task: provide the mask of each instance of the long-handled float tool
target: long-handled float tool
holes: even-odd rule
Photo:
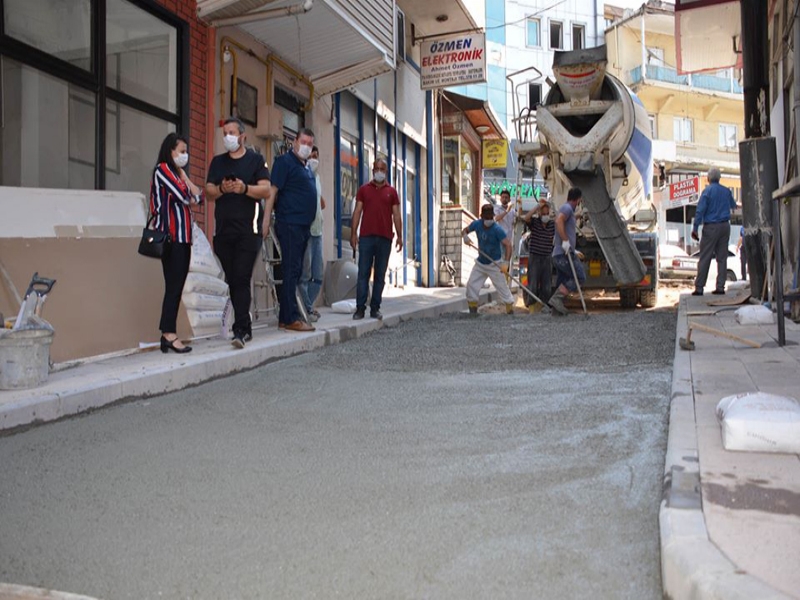
[[[588,313],[584,298],[577,275],[572,256],[572,252],[566,252],[573,276],[581,301],[584,314],[584,318],[588,318]]]

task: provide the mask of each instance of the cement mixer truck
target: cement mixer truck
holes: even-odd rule
[[[606,72],[606,46],[596,48],[556,52],[553,64],[555,80],[541,105],[521,108],[515,119],[518,141],[514,149],[520,162],[529,166],[536,165],[549,190],[551,202],[556,210],[565,202],[568,190],[576,185],[583,191],[583,201],[577,214],[578,230],[578,249],[585,255],[586,289],[619,291],[622,307],[654,307],[657,301],[658,247],[655,212],[652,207],[653,160],[648,114],[636,95],[619,80]],[[522,71],[509,75],[514,98],[520,85],[514,79]]]

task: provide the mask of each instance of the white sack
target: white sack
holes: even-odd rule
[[[214,334],[218,334],[222,325],[223,315],[223,310],[212,311],[187,309],[187,316],[193,331],[194,336]]]
[[[770,324],[774,323],[774,315],[770,309],[761,305],[746,305],[736,310],[734,314],[737,323],[744,325]]]
[[[337,313],[350,314],[354,313],[357,307],[357,301],[354,299],[347,299],[335,302],[331,306],[332,310]]]
[[[187,309],[204,310],[222,311],[225,307],[228,298],[225,296],[206,294],[194,292],[184,292],[182,296],[182,301]]]
[[[189,271],[194,272],[206,273],[216,277],[220,277],[222,270],[219,262],[209,242],[204,233],[196,223],[192,223],[192,229],[193,243],[192,243],[190,264]]]
[[[190,272],[187,276],[183,290],[183,294],[190,292],[221,296],[228,296],[228,286],[226,282],[216,277],[203,273]]]
[[[734,450],[779,453],[800,453],[800,403],[797,399],[759,392],[724,397],[718,404],[716,410],[717,417],[720,423],[723,446],[726,450]]]

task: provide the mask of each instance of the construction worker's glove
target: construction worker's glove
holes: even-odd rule
[[[576,250],[575,253],[577,258],[582,261],[585,260],[585,255],[581,252]]]
[[[472,244],[470,238],[468,234],[464,234],[462,237],[463,241],[466,245],[471,246]]]
[[[564,240],[561,244],[563,250],[565,254],[569,253],[570,249],[571,246],[569,241],[568,240]]]
[[[507,276],[509,271],[508,264],[504,262],[497,262],[498,266],[500,270],[503,274]]]

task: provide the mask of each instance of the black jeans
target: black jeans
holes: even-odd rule
[[[262,243],[262,237],[257,234],[233,234],[214,237],[214,251],[221,263],[229,287],[230,295],[235,317],[233,328],[233,332],[235,336],[252,333],[252,323],[250,315],[251,295],[251,281],[255,262]]]
[[[540,256],[542,255],[529,254],[528,265],[528,288],[545,303],[549,301],[551,294],[553,264],[551,255]],[[527,299],[528,303],[534,302],[528,295]]]
[[[301,319],[297,301],[297,290],[302,273],[303,261],[310,234],[310,226],[295,225],[276,220],[275,225],[275,231],[281,250],[282,283],[279,295],[279,322],[283,324],[288,325]]]
[[[167,250],[161,260],[165,283],[165,290],[162,305],[160,324],[161,333],[176,333],[176,323],[182,292],[189,269],[191,254],[191,244],[169,243]]]

